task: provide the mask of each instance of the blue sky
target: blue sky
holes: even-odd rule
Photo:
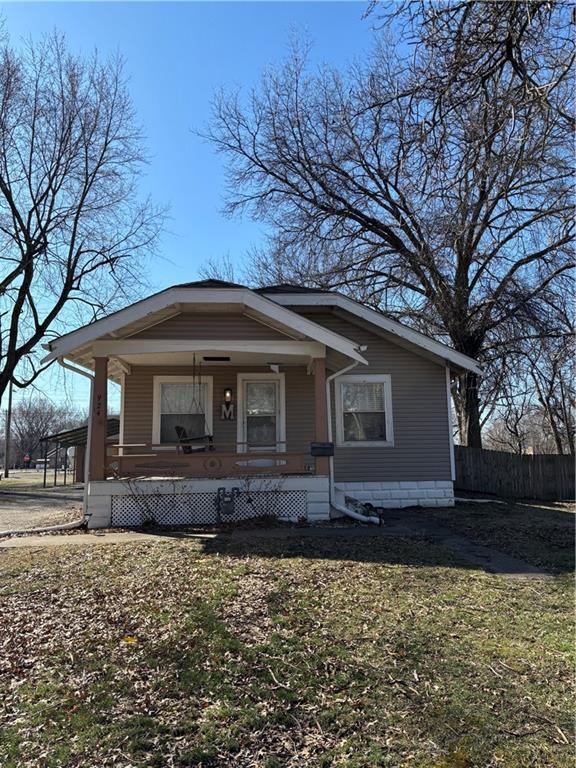
[[[149,194],[156,203],[169,206],[169,218],[150,269],[150,281],[156,289],[196,279],[203,261],[228,255],[233,262],[240,265],[249,247],[262,241],[263,225],[247,220],[228,220],[221,212],[224,200],[223,160],[194,132],[207,124],[213,94],[220,88],[256,86],[262,69],[282,60],[292,35],[305,35],[313,42],[311,60],[345,66],[372,46],[371,22],[361,18],[367,4],[360,2],[158,2],[44,3],[14,2],[1,5],[6,29],[15,45],[22,37],[35,39],[55,29],[64,32],[72,49],[87,53],[96,48],[103,55],[122,53],[131,93],[147,142],[151,160],[142,184],[142,194]],[[59,391],[79,406],[87,404],[87,388],[82,383],[51,373],[38,382],[40,388],[50,393]],[[111,391],[111,407],[117,407],[117,394]]]

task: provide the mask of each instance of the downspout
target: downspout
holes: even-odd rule
[[[88,491],[90,451],[92,424],[92,415],[91,411],[92,405],[92,394],[94,377],[91,373],[71,365],[62,358],[58,358],[59,365],[72,372],[82,375],[90,380],[89,405],[89,412],[87,436],[87,440],[84,459],[84,480],[83,503],[83,508],[84,516],[86,516]]]
[[[337,504],[334,485],[334,456],[329,456],[329,497],[331,507],[351,518],[358,521],[377,525],[381,525],[381,521],[380,517],[367,515],[363,515],[343,505]],[[353,363],[337,371],[326,378],[327,429],[328,433],[328,441],[333,443],[332,417],[331,396],[331,384],[334,379],[354,369],[360,362],[355,360]],[[364,351],[367,347],[360,347],[360,351]]]

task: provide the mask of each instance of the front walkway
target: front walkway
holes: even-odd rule
[[[127,543],[145,543],[177,540],[181,541],[202,539],[209,540],[225,537],[231,541],[246,542],[257,539],[312,539],[398,537],[414,537],[430,539],[435,543],[449,550],[469,563],[493,574],[506,577],[553,578],[549,573],[520,559],[511,556],[492,548],[476,544],[466,536],[457,534],[431,520],[427,520],[423,514],[414,515],[400,510],[389,515],[384,526],[360,526],[343,522],[330,525],[304,528],[291,527],[239,529],[224,532],[152,531],[117,531],[109,530],[90,533],[73,533],[66,535],[34,535],[10,538],[0,542],[0,549],[51,547],[66,545],[73,546]]]

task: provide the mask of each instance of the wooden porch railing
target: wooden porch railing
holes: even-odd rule
[[[235,453],[201,452],[189,454],[164,452],[133,455],[111,456],[107,457],[107,477],[152,477],[167,476],[207,478],[265,474],[270,475],[314,474],[314,459],[303,453],[262,452],[254,453]]]

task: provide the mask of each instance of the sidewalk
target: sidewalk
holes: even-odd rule
[[[145,533],[137,531],[108,531],[100,533],[48,534],[40,535],[27,535],[9,538],[0,541],[0,549],[25,548],[31,548],[35,549],[45,547],[97,545],[132,543],[132,542],[147,543],[158,541],[165,541],[175,537],[171,535],[159,533]],[[212,539],[221,534],[211,533],[187,533],[181,538],[192,539]]]
[[[421,519],[400,518],[392,519],[382,527],[372,526],[339,525],[295,528],[243,529],[214,533],[178,531],[159,531],[149,532],[131,531],[121,532],[109,531],[64,535],[32,535],[7,539],[0,542],[0,549],[116,544],[129,543],[153,543],[165,541],[206,540],[225,537],[238,542],[259,539],[309,539],[415,537],[426,538],[458,555],[473,565],[481,568],[489,573],[510,578],[529,578],[552,579],[552,575],[542,569],[492,548],[476,544],[467,537],[455,533],[431,521],[426,522]]]

